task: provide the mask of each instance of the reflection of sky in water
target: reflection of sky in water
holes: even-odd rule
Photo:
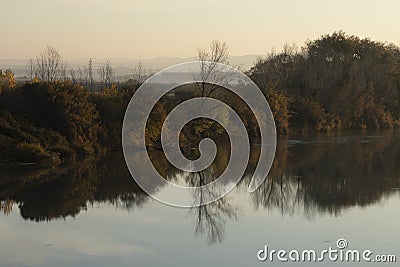
[[[272,249],[313,249],[320,250],[335,246],[337,238],[346,238],[350,249],[369,249],[380,254],[397,254],[400,250],[400,233],[398,229],[400,200],[399,187],[399,136],[366,136],[359,137],[352,135],[326,138],[315,136],[307,138],[290,138],[280,143],[281,150],[277,154],[277,161],[272,171],[274,179],[267,180],[260,192],[250,195],[247,191],[249,176],[221,202],[203,209],[189,209],[175,208],[161,204],[137,192],[137,188],[131,184],[131,177],[122,178],[120,163],[108,162],[109,169],[102,177],[90,176],[89,170],[84,183],[78,184],[80,180],[61,176],[61,182],[54,181],[51,187],[39,187],[40,194],[52,191],[56,193],[41,201],[33,202],[39,197],[33,193],[39,188],[32,186],[20,191],[18,186],[0,187],[0,194],[16,191],[15,198],[25,202],[21,208],[14,204],[10,215],[0,215],[0,266],[250,266],[277,265],[267,262],[259,263],[255,254],[267,244]],[[204,217],[208,214],[217,227],[211,228]],[[81,205],[88,201],[87,209],[76,213],[76,207]],[[213,229],[220,236],[214,240],[209,235]],[[275,198],[269,202],[264,196],[272,192]],[[221,158],[215,169],[223,169],[224,162]],[[189,176],[174,174],[182,179],[191,182]],[[49,219],[49,221],[33,222],[32,218]],[[164,165],[163,172],[173,175]],[[30,221],[22,213],[29,214]],[[129,202],[121,201],[125,197]]]
[[[0,245],[0,266],[159,266],[255,266],[269,263],[257,263],[256,252],[266,244],[275,249],[323,249],[333,246],[338,238],[344,237],[348,240],[350,248],[370,249],[378,253],[397,253],[400,249],[398,228],[400,199],[396,194],[380,202],[364,208],[354,207],[346,209],[339,217],[331,216],[316,216],[310,220],[299,214],[283,217],[278,209],[266,210],[262,209],[254,210],[246,192],[236,190],[228,196],[240,206],[241,214],[237,221],[227,221],[225,228],[226,237],[223,243],[209,246],[203,239],[193,237],[193,218],[187,209],[172,208],[151,200],[144,208],[137,209],[134,213],[108,205],[101,205],[101,209],[95,204],[77,217],[43,223],[26,222],[20,219],[17,208],[8,216],[3,216],[0,223],[1,238]]]

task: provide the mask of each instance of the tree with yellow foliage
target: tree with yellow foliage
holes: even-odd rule
[[[8,69],[3,73],[2,69],[1,71],[0,69],[0,93],[3,89],[8,88],[15,88],[16,86],[16,81],[14,77],[14,73],[10,70]]]

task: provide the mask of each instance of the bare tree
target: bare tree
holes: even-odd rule
[[[114,73],[113,69],[109,60],[106,63],[106,67],[105,71],[106,70],[105,74],[106,82],[106,86],[109,87],[114,83],[115,79]]]
[[[105,82],[105,66],[103,65],[102,64],[99,68],[98,73],[99,71],[99,77],[101,84],[103,84],[104,86]]]
[[[139,84],[143,83],[145,78],[145,69],[142,64],[141,61],[139,61],[136,66],[134,70],[134,78],[137,82]]]
[[[216,40],[213,40],[210,45],[209,50],[202,49],[198,49],[198,60],[201,61],[206,61],[218,63],[228,64],[228,57],[229,55],[227,43]]]
[[[89,86],[90,92],[93,88],[93,73],[92,60],[90,57],[88,67],[88,74]]]
[[[27,70],[27,73],[30,80],[31,82],[36,76],[36,70],[35,63],[33,59],[30,59],[29,62]]]
[[[85,65],[84,64],[82,76],[84,85],[86,86],[84,87],[87,87],[89,83],[89,67]]]
[[[79,67],[77,72],[78,72],[77,76],[78,75],[77,79],[79,83],[83,83],[85,78],[84,71],[85,70],[83,70]]]
[[[66,81],[68,78],[68,73],[67,75],[68,69],[66,62],[65,65],[64,63],[60,69],[60,76],[59,80]]]
[[[100,80],[102,84],[106,87],[111,87],[111,86],[115,80],[115,78],[113,70],[111,64],[109,60],[107,60],[104,64],[100,66],[99,70]]]
[[[66,78],[66,66],[59,51],[52,47],[48,46],[36,59],[36,63],[37,79],[44,81],[52,82]]]
[[[78,82],[76,72],[72,67],[69,72],[70,74],[71,81],[74,83],[77,83]]]
[[[216,74],[216,70],[218,63],[229,64],[228,59],[229,54],[228,51],[228,47],[226,43],[215,40],[213,40],[210,45],[209,50],[201,49],[198,50],[197,60],[201,62],[201,70],[200,77],[203,82],[199,83],[196,83],[196,85],[200,91],[202,97],[208,97],[219,87],[214,84],[208,84],[204,81],[210,81],[210,76]],[[219,77],[218,79],[222,80],[227,77]]]

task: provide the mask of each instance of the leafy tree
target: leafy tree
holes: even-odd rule
[[[8,69],[3,73],[2,69],[1,71],[0,69],[0,93],[3,89],[8,88],[15,88],[16,86],[16,81],[14,77],[14,73],[10,70]]]
[[[249,72],[250,77],[264,90],[266,95],[271,88],[293,100],[289,109],[291,130],[330,130],[341,128],[393,128],[400,116],[399,106],[400,102],[400,48],[392,44],[383,43],[348,35],[340,31],[329,35],[323,35],[319,39],[307,42],[300,52],[293,47],[286,46],[281,53],[269,55],[266,59],[260,60]],[[281,119],[276,118],[279,124]]]

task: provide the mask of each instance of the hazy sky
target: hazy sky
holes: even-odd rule
[[[369,0],[337,0],[333,1],[311,0],[293,1],[283,0],[203,0],[199,1],[185,0],[6,0],[0,0],[0,23],[1,27],[0,48],[0,59],[22,59],[34,57],[48,44],[61,51],[66,59],[89,58],[152,58],[160,56],[190,57],[194,55],[198,47],[206,47],[213,38],[229,43],[230,55],[265,54],[275,47],[278,51],[285,43],[295,43],[300,46],[308,39],[314,39],[325,33],[331,33],[336,30],[343,30],[348,33],[379,40],[384,40],[400,44],[400,0],[375,1]]]

